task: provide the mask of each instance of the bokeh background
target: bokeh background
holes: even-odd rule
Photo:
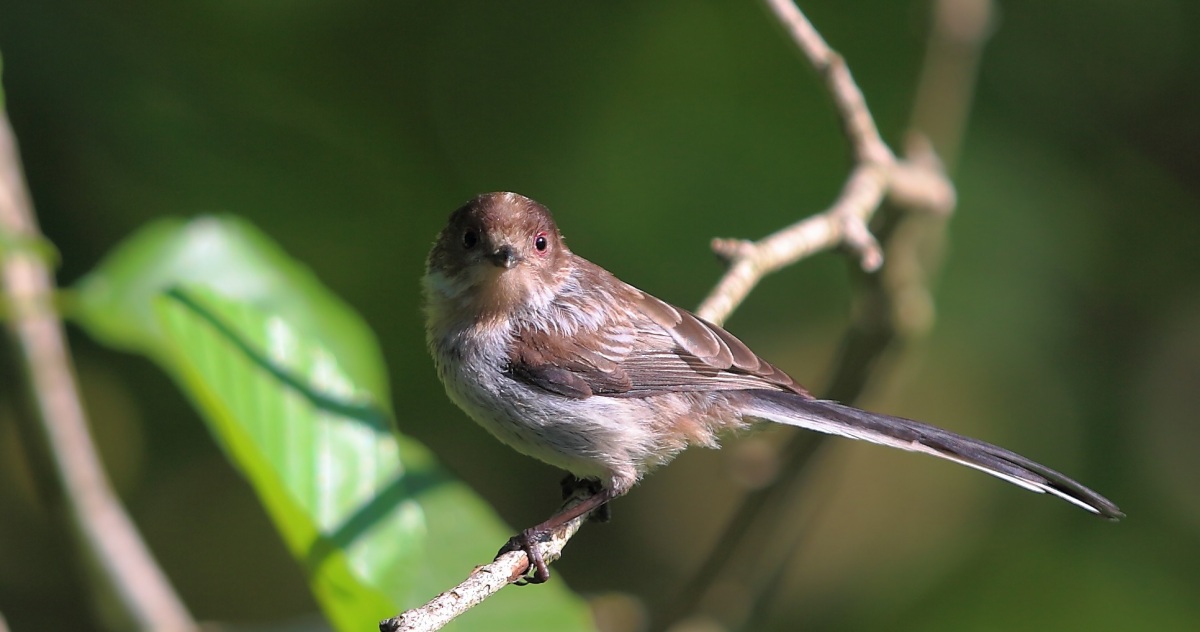
[[[847,172],[847,150],[820,84],[761,5],[751,0],[436,2],[2,2],[0,43],[6,99],[43,229],[62,253],[59,281],[69,285],[136,228],[157,217],[227,211],[249,218],[365,315],[384,345],[403,431],[423,441],[516,527],[540,521],[555,504],[559,474],[496,443],[444,399],[424,349],[418,282],[427,248],[450,210],[477,192],[515,189],[553,208],[572,248],[639,286],[682,306],[695,306],[722,271],[707,247],[711,236],[757,237],[827,205]],[[1200,627],[1200,227],[1200,3],[1177,0],[1017,0],[1000,2],[994,35],[986,48],[956,176],[960,197],[937,286],[937,324],[869,393],[864,404],[992,440],[1075,476],[1114,499],[1130,517],[1117,525],[932,459],[837,441],[822,453],[809,486],[802,544],[758,625],[767,630],[1185,630]],[[195,614],[202,619],[268,625],[304,619],[316,606],[260,508],[170,381],[147,361],[106,351],[75,331],[71,338],[89,410],[110,474],[150,545]],[[586,528],[557,566],[559,579],[617,611],[663,608],[698,564],[742,490],[736,449],[688,453],[615,505],[613,523]],[[15,438],[16,391],[0,385],[0,609],[14,630],[90,629],[83,582],[63,532],[38,500]],[[851,283],[845,259],[827,253],[768,279],[727,324],[751,345],[819,391],[848,318]],[[886,138],[897,146],[908,121],[930,18],[927,1],[802,2],[825,37],[846,56]]]

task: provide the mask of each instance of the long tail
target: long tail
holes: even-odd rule
[[[1108,519],[1116,520],[1125,516],[1114,503],[1070,478],[1008,450],[912,420],[867,412],[831,401],[809,399],[790,392],[759,390],[739,391],[744,413],[750,416],[829,434],[842,436],[910,451],[926,453],[977,469],[1034,492],[1051,494]]]

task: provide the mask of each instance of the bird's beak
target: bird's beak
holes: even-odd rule
[[[486,257],[495,265],[507,269],[511,269],[519,263],[521,259],[510,245],[502,245]]]

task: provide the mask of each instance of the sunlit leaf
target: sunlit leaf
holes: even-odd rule
[[[340,367],[362,388],[375,395],[378,404],[389,406],[386,370],[373,333],[352,309],[321,285],[309,269],[292,259],[257,229],[237,217],[201,217],[193,220],[163,219],[145,227],[114,250],[99,269],[83,278],[77,286],[83,310],[82,317],[91,334],[113,347],[154,355],[161,351],[162,331],[152,307],[153,298],[172,286],[188,283],[202,283],[228,298],[285,318],[293,328],[321,341],[338,358]]]

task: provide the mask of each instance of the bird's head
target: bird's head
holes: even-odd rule
[[[456,309],[477,312],[462,315],[469,317],[507,313],[522,307],[539,307],[549,303],[569,272],[570,254],[549,211],[536,201],[515,193],[498,192],[479,195],[452,213],[428,257],[425,281],[426,293],[431,304],[437,301],[453,304]]]

